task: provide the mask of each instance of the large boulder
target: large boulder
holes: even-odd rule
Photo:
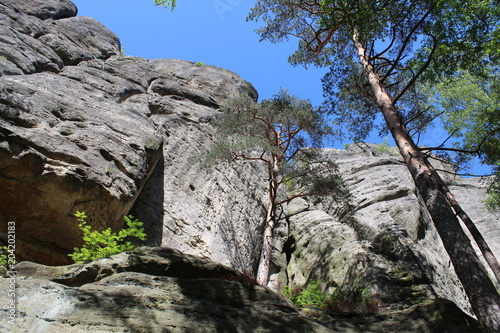
[[[323,149],[323,155],[337,163],[348,192],[314,201],[296,199],[289,204],[275,231],[271,287],[278,290],[286,284],[297,289],[318,278],[326,292],[333,292],[344,305],[369,300],[378,307],[379,314],[332,320],[330,312],[312,311],[324,324],[300,316],[287,300],[265,288],[250,284],[259,258],[266,204],[266,173],[258,163],[222,163],[205,170],[198,159],[210,147],[215,133],[210,123],[220,112],[221,106],[232,97],[244,94],[257,99],[255,88],[236,74],[214,66],[200,66],[187,61],[168,59],[151,60],[121,55],[118,37],[91,18],[74,17],[77,10],[70,1],[0,0],[0,202],[0,241],[7,243],[7,221],[15,222],[17,260],[29,260],[48,265],[68,264],[67,254],[83,242],[73,213],[85,210],[92,228],[118,230],[124,226],[122,216],[130,212],[145,223],[149,243],[177,250],[143,248],[91,263],[57,267],[26,263],[18,264],[19,317],[14,324],[22,329],[51,332],[88,330],[113,331],[302,331],[325,332],[437,331],[454,326],[459,331],[474,331],[476,323],[461,310],[469,311],[468,303],[443,247],[403,162],[395,149],[366,144],[354,144],[349,150]],[[499,256],[499,248],[493,241],[499,237],[498,216],[487,212],[482,202],[487,184],[480,181],[449,177],[445,179]],[[10,288],[9,279],[0,279],[1,287]],[[6,292],[0,296],[1,304],[9,303]]]
[[[84,265],[74,265],[63,267],[51,267],[25,262],[18,265],[17,292],[17,310],[21,315],[12,322],[1,320],[0,330],[7,332],[35,331],[40,333],[73,332],[121,332],[125,331],[142,332],[335,332],[329,328],[300,314],[286,298],[263,287],[252,284],[233,269],[203,258],[183,254],[175,250],[163,248],[139,248],[130,253],[124,253]],[[9,279],[0,278],[0,287],[8,289]],[[8,293],[2,293],[0,300],[3,304],[9,304]],[[8,318],[8,307],[1,307],[0,312],[2,318]]]
[[[145,187],[133,208],[132,213],[152,227],[149,231],[155,244],[177,248],[186,253],[201,255],[242,270],[253,271],[257,261],[260,242],[261,228],[265,214],[265,172],[255,163],[229,164],[225,163],[217,164],[209,169],[203,167],[198,159],[202,153],[207,151],[213,142],[214,130],[210,122],[219,112],[213,107],[219,107],[227,97],[246,93],[257,99],[257,93],[251,85],[242,81],[233,73],[210,66],[194,68],[188,62],[178,62],[178,67],[167,67],[163,62],[157,62],[161,67],[172,71],[172,78],[168,80],[164,78],[152,82],[150,89],[162,95],[152,98],[149,102],[153,111],[151,118],[163,137],[163,163],[158,167]]]
[[[75,17],[77,10],[74,4],[67,0],[53,0],[49,1],[33,0],[21,1],[1,0],[0,7],[0,75],[28,74],[45,71],[58,72],[66,65],[75,65],[84,60],[97,59],[106,59],[113,55],[119,55],[121,47],[118,37],[94,19],[86,17]]]

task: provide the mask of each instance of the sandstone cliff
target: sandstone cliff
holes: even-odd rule
[[[412,181],[397,152],[368,144],[355,144],[347,150],[323,149],[323,155],[337,163],[349,193],[316,201],[294,199],[284,210],[286,215],[277,228],[270,288],[277,290],[285,285],[301,287],[317,278],[326,292],[335,293],[345,302],[357,302],[361,296],[376,300],[381,314],[342,319],[319,313],[322,323],[303,317],[287,300],[268,289],[252,285],[250,280],[239,272],[254,272],[260,251],[262,225],[265,212],[265,173],[255,164],[222,164],[210,170],[201,168],[195,158],[211,144],[214,131],[210,123],[226,99],[245,93],[257,99],[255,88],[236,74],[213,66],[198,67],[192,62],[170,59],[151,60],[121,55],[118,37],[92,18],[76,17],[76,7],[68,0],[0,0],[0,233],[0,241],[6,242],[7,221],[16,221],[16,259],[32,261],[18,264],[18,331],[57,332],[78,332],[93,328],[103,332],[121,331],[144,332],[304,332],[386,332],[439,332],[445,330],[475,331],[475,321],[464,313],[469,311],[468,302]],[[145,223],[149,245],[163,248],[145,248],[85,265],[53,267],[41,266],[69,264],[67,254],[83,242],[72,213],[86,211],[94,228],[122,228],[122,216],[130,212]],[[488,213],[482,202],[489,180],[445,176],[451,188],[484,235],[498,258],[500,254],[500,215]],[[6,295],[0,295],[0,317],[6,315]]]

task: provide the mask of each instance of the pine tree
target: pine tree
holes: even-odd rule
[[[351,129],[372,130],[377,111],[381,113],[388,129],[392,135],[438,231],[480,324],[488,332],[500,332],[500,297],[459,223],[452,206],[451,198],[440,177],[413,140],[407,126],[412,118],[418,119],[426,110],[420,110],[415,82],[425,79],[431,81],[445,75],[453,75],[460,67],[479,72],[484,64],[484,54],[489,52],[489,58],[493,61],[499,57],[498,20],[500,11],[495,1],[441,1],[437,0],[407,1],[390,0],[386,1],[349,1],[327,0],[315,1],[293,0],[259,0],[248,19],[261,19],[267,24],[258,31],[262,38],[274,42],[282,41],[292,36],[299,39],[298,50],[288,59],[294,64],[311,64],[331,67],[332,74],[324,81],[327,97],[342,97],[341,99],[329,98],[332,109],[353,122]],[[349,83],[351,88],[328,89],[334,87],[339,88],[338,83]]]
[[[322,138],[328,130],[320,110],[312,106],[309,101],[300,99],[282,90],[270,99],[257,103],[248,96],[243,96],[232,99],[223,107],[221,115],[212,123],[218,131],[215,142],[208,153],[202,158],[207,166],[224,160],[229,161],[242,160],[259,162],[265,166],[267,173],[266,177],[268,194],[266,214],[263,233],[263,242],[257,275],[257,283],[267,286],[273,245],[273,231],[278,219],[277,208],[292,199],[300,196],[325,194],[333,192],[342,192],[343,184],[340,177],[336,173],[335,165],[330,161],[321,161],[313,148],[321,145]],[[281,185],[293,183],[301,189],[296,195],[280,200],[279,191]],[[306,144],[312,145],[308,149],[304,149]]]

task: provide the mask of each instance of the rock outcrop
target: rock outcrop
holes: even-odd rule
[[[300,314],[286,298],[263,287],[252,284],[251,280],[235,270],[206,259],[184,254],[172,249],[141,247],[130,253],[124,253],[87,264],[53,267],[26,262],[18,265],[17,292],[19,303],[17,308],[18,316],[13,322],[0,321],[0,330],[7,332],[72,333],[89,331],[96,332],[264,332],[401,332],[440,332],[444,329],[460,332],[473,332],[478,329],[473,320],[463,315],[453,303],[440,300],[419,305],[404,311],[383,315],[360,318],[339,318],[323,323]],[[9,279],[0,279],[1,290],[8,290]],[[9,304],[7,293],[1,293],[0,304]],[[1,308],[0,315],[8,319],[7,310]]]
[[[244,190],[259,177],[252,167],[246,171],[248,179],[228,166],[202,172],[193,158],[210,143],[212,130],[208,123],[218,112],[220,105],[229,97],[246,93],[257,99],[256,89],[232,72],[211,66],[198,67],[190,62],[170,59],[150,60],[119,55],[119,41],[110,31],[90,18],[74,17],[76,9],[70,1],[41,2],[32,0],[21,3],[14,1],[2,1],[0,8],[2,26],[0,42],[0,64],[4,69],[0,78],[0,185],[3,189],[0,202],[2,233],[7,221],[15,221],[19,260],[32,260],[48,264],[68,263],[67,254],[76,246],[81,246],[81,234],[72,215],[77,211],[85,211],[90,217],[90,224],[97,229],[112,228],[116,230],[123,226],[123,217],[135,203],[134,213],[145,222],[151,243],[177,247],[241,268],[253,267],[260,222],[259,190],[251,199]],[[159,160],[158,167],[142,198],[136,199]],[[10,40],[19,40],[14,48]],[[234,244],[248,244],[239,248]]]
[[[196,159],[211,146],[214,130],[210,123],[230,97],[245,94],[257,99],[255,88],[236,74],[214,66],[199,66],[187,61],[168,59],[151,60],[121,55],[118,37],[92,18],[76,17],[76,8],[69,0],[0,0],[0,205],[0,246],[7,242],[7,221],[15,221],[17,261],[30,260],[17,265],[18,317],[15,324],[20,331],[57,332],[103,331],[162,332],[333,332],[439,332],[444,331],[475,332],[476,322],[466,314],[470,308],[457,277],[403,162],[394,148],[358,143],[345,150],[323,148],[322,155],[337,163],[346,191],[321,200],[295,199],[284,208],[284,217],[276,227],[270,289],[278,290],[286,285],[298,290],[317,278],[326,294],[333,294],[346,309],[367,302],[378,313],[331,312],[314,309],[307,313],[316,320],[303,316],[285,299],[271,290],[253,285],[251,277],[259,258],[266,199],[266,174],[257,163],[221,164],[205,170]],[[144,222],[149,244],[163,248],[141,248],[87,264],[51,267],[69,263],[67,254],[83,242],[73,214],[77,211],[86,211],[93,229],[123,228],[123,215],[131,213]],[[443,174],[449,186],[500,258],[500,215],[487,212],[482,201],[488,184],[486,179],[464,179]],[[0,316],[6,315],[7,294],[0,294]],[[0,277],[2,288],[11,282]]]

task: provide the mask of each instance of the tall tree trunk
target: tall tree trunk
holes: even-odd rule
[[[274,155],[272,161],[273,165],[268,166],[269,183],[268,188],[268,201],[265,225],[264,227],[263,242],[256,279],[258,284],[265,286],[267,286],[269,279],[269,273],[273,247],[273,232],[276,221],[276,206],[278,183],[277,176],[278,178],[278,165],[279,161]]]
[[[435,169],[431,164],[431,169],[434,177],[440,187],[441,192],[444,193],[448,201],[458,217],[462,220],[468,229],[473,238],[491,269],[497,280],[500,284],[500,265],[497,259],[479,231],[476,226],[468,215],[461,207],[447,186],[443,181]]]
[[[500,331],[500,297],[473,248],[468,238],[463,231],[447,199],[440,190],[429,163],[414,143],[393,103],[370,62],[363,44],[357,40],[358,35],[354,33],[354,42],[359,58],[386,122],[407,166],[419,192],[423,199],[446,250],[454,266],[455,271],[463,286],[479,323],[486,332],[495,333]]]

